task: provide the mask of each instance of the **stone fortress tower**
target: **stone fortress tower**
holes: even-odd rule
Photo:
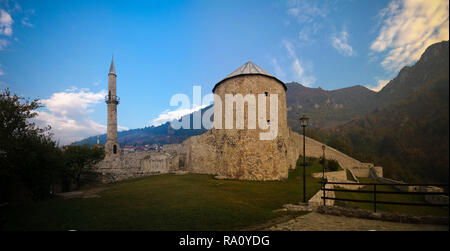
[[[257,180],[268,180],[286,178],[288,174],[287,147],[288,131],[286,113],[286,88],[285,84],[255,64],[250,61],[240,67],[214,86],[213,93],[219,96],[222,100],[221,109],[221,119],[216,117],[213,119],[221,121],[220,129],[213,129],[218,141],[223,143],[218,146],[217,164],[219,169],[219,175],[240,179]],[[255,97],[255,106],[251,108],[251,102],[246,102],[242,105],[244,112],[244,128],[238,130],[237,119],[239,110],[237,102],[227,102],[226,94],[236,95],[240,94],[244,97]],[[270,127],[276,130],[275,138],[263,141],[260,137],[261,133],[270,134]],[[226,117],[227,111],[233,111],[233,129],[227,129]],[[260,102],[264,103],[259,97],[265,99],[265,115],[258,109]],[[257,120],[263,120],[268,129],[261,129]],[[271,100],[271,96],[277,96],[277,100]],[[255,124],[256,128],[249,128],[251,124]],[[278,102],[275,106],[270,102]],[[275,111],[270,111],[271,107],[275,108]],[[252,115],[251,109],[256,111]],[[215,110],[220,107],[215,106]]]
[[[116,93],[116,78],[117,76],[115,70],[114,62],[113,57],[112,59],[108,75],[108,95],[104,98],[107,105],[107,140],[105,146],[105,150],[106,158],[112,158],[120,155],[120,146],[117,139],[117,106],[120,100]]]
[[[219,96],[222,102],[214,102],[214,127],[203,135],[191,137],[182,144],[186,157],[188,171],[204,173],[212,173],[225,178],[249,180],[278,180],[287,178],[289,168],[294,168],[296,158],[289,147],[289,135],[290,131],[287,125],[286,100],[286,87],[284,83],[255,64],[249,61],[240,67],[214,86],[213,93]],[[249,113],[251,102],[244,98],[243,110],[244,128],[238,128],[236,122],[237,117],[240,112],[236,102],[227,102],[227,95],[240,95],[244,97],[248,94],[255,97],[255,102],[252,106],[256,109],[256,114]],[[260,140],[261,133],[270,133],[272,127],[276,130],[274,137],[268,140]],[[232,130],[227,122],[226,114],[233,111]],[[259,105],[264,105],[260,97],[265,98],[265,114],[260,114]],[[266,122],[268,129],[261,129],[259,120]],[[256,128],[249,128],[249,124],[256,124]],[[277,100],[272,100],[272,96],[277,96]],[[271,105],[271,101],[278,102]]]

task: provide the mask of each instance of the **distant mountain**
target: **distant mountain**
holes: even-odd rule
[[[192,136],[198,135],[202,134],[207,131],[202,124],[202,129],[184,129],[182,128],[175,130],[171,127],[169,121],[163,124],[158,126],[152,126],[143,128],[133,129],[125,131],[118,131],[118,141],[122,146],[127,145],[131,145],[135,146],[138,145],[153,144],[155,143],[160,145],[169,144],[180,143]],[[92,145],[96,144],[97,140],[97,136],[92,136],[77,142],[72,143],[75,144],[86,144]],[[106,134],[101,134],[99,138],[100,144],[105,144],[106,140]],[[190,116],[190,128],[193,128],[193,114],[190,114],[183,117]],[[210,106],[200,110],[201,114],[202,114],[212,106]],[[178,120],[181,121],[182,119]]]
[[[310,118],[310,127],[317,128],[327,127],[337,125],[348,121],[360,115],[364,114],[373,110],[376,106],[375,101],[377,97],[377,93],[363,86],[359,85],[330,91],[319,88],[309,88],[295,82],[287,83],[287,92],[286,96],[288,124],[292,129],[300,129],[298,119],[304,114]]]
[[[442,42],[436,43],[428,47],[414,66],[406,66],[402,68],[398,75],[392,80],[378,93],[378,97],[376,101],[381,107],[397,102],[404,98],[408,97],[419,90],[424,85],[431,81],[437,76],[448,74],[449,65],[449,61],[448,57],[449,53],[449,41],[444,41]]]
[[[449,178],[449,41],[431,45],[414,66],[403,68],[398,75],[380,92],[377,100],[382,108],[378,108],[374,111],[342,125],[320,131],[321,138],[331,145],[361,160],[374,162],[384,167],[385,176],[411,181],[448,182]]]
[[[444,41],[430,46],[423,54],[418,62],[413,66],[405,66],[399,73],[396,78],[392,80],[378,93],[360,85],[329,91],[318,88],[309,88],[295,82],[288,83],[287,99],[288,121],[288,125],[294,129],[300,129],[298,119],[304,114],[310,118],[311,128],[324,128],[337,126],[365,114],[385,107],[408,97],[414,93],[425,83],[430,81],[435,77],[447,73],[449,65],[448,58],[444,57],[446,52],[448,56],[448,41]]]

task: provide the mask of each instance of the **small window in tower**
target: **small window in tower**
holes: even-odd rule
[[[265,96],[268,96],[268,92],[265,92]]]
[[[270,120],[267,120],[267,125],[270,125]]]
[[[116,154],[117,154],[117,146],[115,145],[113,145],[113,153]]]

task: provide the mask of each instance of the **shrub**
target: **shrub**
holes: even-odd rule
[[[338,171],[340,167],[339,163],[335,160],[330,159],[332,160],[327,160],[327,166],[330,171]]]

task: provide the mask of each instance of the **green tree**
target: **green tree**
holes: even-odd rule
[[[61,152],[54,141],[52,141],[49,131],[50,127],[42,128],[37,127],[33,121],[37,115],[36,110],[40,105],[37,99],[32,100],[23,98],[11,93],[8,88],[0,93],[0,200],[5,201],[13,199],[11,195],[17,187],[25,187],[28,191],[32,198],[37,199],[45,198],[50,196],[54,186],[63,167],[62,163]]]
[[[68,146],[64,152],[65,166],[65,172],[66,176],[76,184],[76,188],[79,189],[82,184],[82,177],[91,174],[94,166],[96,164],[103,159],[105,154],[104,149],[95,147],[90,147],[86,144],[82,145],[76,145]]]

